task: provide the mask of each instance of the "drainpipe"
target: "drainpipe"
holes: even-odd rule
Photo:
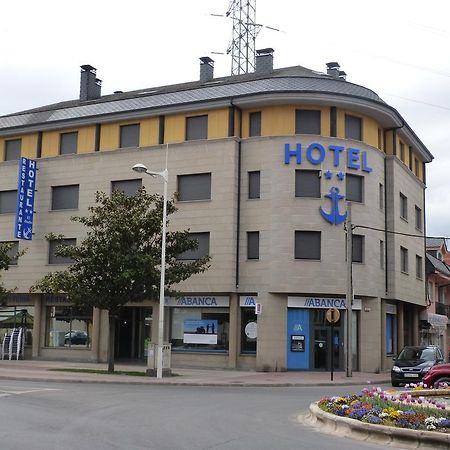
[[[230,104],[233,109],[239,111],[238,148],[238,173],[237,196],[237,212],[236,235],[236,255],[235,278],[235,282],[236,290],[240,289],[239,288],[239,281],[240,265],[239,261],[240,255],[240,228],[241,206],[241,168],[242,152],[241,147],[242,125],[242,110],[237,106],[233,103],[233,99],[231,99]]]

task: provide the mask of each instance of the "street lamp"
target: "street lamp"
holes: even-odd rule
[[[149,171],[146,166],[141,163],[136,164],[131,168],[138,173],[144,173],[153,177],[160,176],[164,182],[163,207],[162,230],[161,259],[160,293],[159,306],[158,336],[157,347],[157,362],[156,366],[157,372],[157,378],[162,378],[163,343],[164,333],[164,305],[165,269],[166,237],[166,227],[167,205],[167,187],[168,181],[167,158],[167,148],[166,151],[166,167],[164,171],[160,172]]]

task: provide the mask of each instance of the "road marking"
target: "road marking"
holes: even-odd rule
[[[33,389],[21,390],[17,390],[17,388],[8,387],[2,386],[0,386],[0,397],[4,397],[12,395],[20,395],[32,393],[36,393],[54,391],[60,391],[63,389],[42,388]]]

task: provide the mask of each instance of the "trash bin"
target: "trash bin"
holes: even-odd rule
[[[156,376],[157,372],[157,349],[158,345],[153,343],[148,343],[147,352],[147,376]],[[171,343],[167,344],[163,344],[162,353],[162,372],[163,376],[171,376]]]

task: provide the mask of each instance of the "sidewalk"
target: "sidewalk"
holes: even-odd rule
[[[8,360],[0,360],[0,379],[7,380],[68,382],[144,384],[219,386],[275,387],[302,386],[360,385],[365,384],[377,385],[390,382],[390,373],[371,373],[353,372],[353,377],[346,377],[345,371],[334,373],[334,381],[331,381],[330,372],[260,372],[237,370],[203,369],[185,368],[173,368],[172,372],[177,376],[166,377],[161,380],[151,377],[144,377],[125,375],[116,375],[89,373],[51,371],[55,368],[107,370],[107,364],[64,362],[66,361]],[[115,364],[115,371],[145,371],[145,365],[133,365]]]

